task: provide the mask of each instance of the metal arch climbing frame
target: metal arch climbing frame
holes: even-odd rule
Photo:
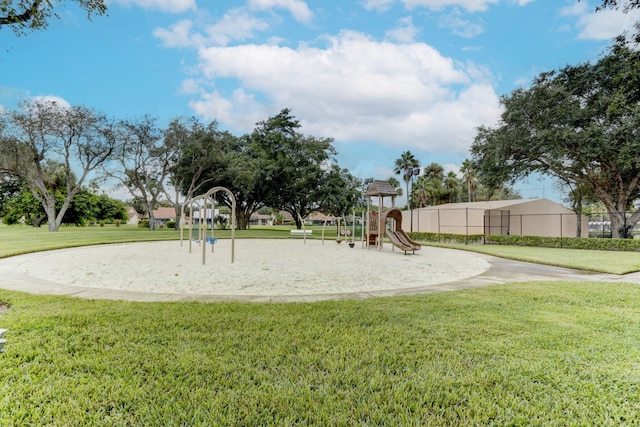
[[[192,242],[194,237],[192,233],[194,222],[194,214],[193,216],[194,209],[194,205],[201,200],[205,201],[204,200],[204,195],[199,195],[188,200],[183,203],[181,210],[181,217],[184,218],[184,206],[189,205],[190,218],[189,225],[189,254],[192,250]],[[198,230],[198,241],[203,240],[202,232],[202,228],[200,224]],[[184,227],[181,227],[181,246],[182,244],[183,238],[184,232],[183,234]],[[205,207],[205,217],[206,215],[206,205]]]
[[[231,221],[231,263],[234,263],[235,241],[236,215],[235,213],[236,209],[236,201],[232,192],[228,188],[218,186],[211,189],[203,196],[205,217],[206,217],[206,202],[211,196],[220,191],[225,191],[230,197],[232,206]],[[205,265],[206,253],[206,233],[207,229],[206,218],[205,221],[200,221],[205,225],[202,226],[202,237],[203,241],[202,248],[202,264]],[[215,211],[215,201],[212,201],[212,206],[211,210],[212,214],[212,225],[211,229],[212,247],[213,252],[214,222],[213,215]]]
[[[182,206],[181,210],[182,218],[184,218],[184,207],[189,204],[190,217],[189,226],[189,254],[191,251],[193,236],[191,235],[194,223],[194,205],[198,204],[199,209],[202,202],[202,212],[201,219],[198,228],[198,239],[202,247],[202,264],[204,265],[206,260],[207,222],[206,214],[207,212],[207,201],[213,195],[219,191],[225,191],[230,197],[232,206],[231,221],[231,263],[234,263],[235,257],[235,240],[236,218],[235,212],[236,208],[236,201],[232,192],[228,189],[224,187],[214,187],[204,194],[192,198],[186,201]],[[211,233],[212,243],[212,253],[214,250],[213,244],[214,232],[214,220],[213,215],[215,211],[215,200],[213,200],[211,209],[212,217],[212,228]],[[183,227],[181,227],[181,246],[183,239]]]

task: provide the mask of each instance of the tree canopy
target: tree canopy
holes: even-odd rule
[[[326,212],[337,214],[344,213],[339,205],[327,206],[324,202],[329,199],[338,200],[336,192],[342,191],[340,187],[346,187],[345,182],[340,182],[341,186],[328,186],[343,177],[339,169],[333,170],[334,175],[330,176],[330,165],[334,162],[335,150],[332,145],[333,140],[329,138],[319,138],[304,135],[298,132],[300,125],[288,109],[283,109],[280,113],[258,124],[251,137],[253,147],[259,150],[260,156],[265,162],[265,183],[268,189],[264,197],[267,205],[289,212],[292,216],[298,228],[302,226],[302,218],[317,210],[341,210],[337,212]]]
[[[104,168],[106,174],[117,180],[135,197],[139,197],[143,202],[148,213],[150,230],[154,229],[154,222],[153,212],[161,196],[165,194],[171,170],[176,160],[178,153],[181,148],[179,140],[169,138],[165,138],[164,130],[159,127],[155,118],[146,115],[139,119],[120,121],[118,134],[120,143],[114,157],[115,167],[110,166]]]
[[[16,35],[21,35],[30,30],[36,30],[45,29],[48,25],[48,21],[52,16],[57,17],[55,10],[55,5],[63,3],[74,3],[81,8],[86,11],[88,19],[105,14],[107,10],[107,5],[105,0],[0,0],[0,28],[3,26],[10,26]]]
[[[57,231],[74,196],[82,187],[89,174],[112,157],[117,144],[117,140],[112,122],[103,115],[84,107],[68,107],[46,99],[36,99],[23,102],[18,110],[5,112],[0,119],[0,173],[22,180],[27,184],[35,199],[40,202],[46,213],[49,231]],[[56,197],[60,190],[64,192],[64,199],[61,205],[57,204]]]
[[[0,207],[4,216],[10,208],[10,223],[23,218],[36,225],[46,220],[50,231],[56,231],[62,223],[77,223],[107,217],[107,201],[94,198],[83,185],[89,177],[97,179],[110,179],[127,189],[149,217],[150,230],[154,224],[153,211],[166,197],[179,213],[182,202],[215,186],[228,187],[236,201],[236,222],[239,229],[247,228],[252,214],[265,206],[290,212],[299,228],[303,218],[316,211],[337,215],[349,213],[361,200],[363,183],[337,164],[332,138],[319,138],[299,133],[300,124],[288,109],[257,124],[253,132],[239,137],[218,129],[215,121],[206,125],[195,119],[176,118],[165,128],[159,126],[156,118],[147,116],[115,122],[87,108],[60,105],[54,101],[33,99],[25,101],[18,110],[5,112],[0,118]],[[216,193],[219,202],[230,206],[227,193]]]
[[[359,198],[360,183],[345,170],[335,165],[333,139],[305,135],[299,132],[301,126],[289,109],[283,109],[280,113],[256,124],[254,131],[250,134],[236,137],[226,132],[220,132],[214,127],[195,126],[202,131],[182,133],[190,142],[185,142],[187,149],[182,151],[176,163],[180,175],[182,193],[187,194],[190,188],[199,188],[204,191],[203,183],[209,183],[209,187],[216,186],[226,187],[233,193],[236,200],[236,210],[238,229],[248,228],[250,216],[265,206],[290,212],[299,228],[302,224],[300,219],[317,210],[328,213],[341,214],[353,207]],[[229,207],[226,194],[220,193],[217,197]],[[200,150],[207,145],[207,155]]]
[[[624,212],[632,207],[632,203],[640,194],[640,137],[640,53],[618,42],[596,64],[586,63],[540,74],[529,88],[518,89],[500,99],[505,110],[496,128],[480,127],[471,150],[485,183],[494,186],[523,177],[535,172],[553,176],[571,187],[591,191],[606,207],[611,217],[615,237],[627,235],[628,229],[640,220],[640,211],[636,210],[631,218],[627,219]]]
[[[620,8],[626,12],[636,8],[640,8],[640,0],[602,0],[601,4],[597,10],[610,8],[611,9],[618,9]]]

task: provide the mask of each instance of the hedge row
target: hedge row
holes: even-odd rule
[[[558,248],[581,249],[603,250],[616,251],[640,251],[640,239],[621,239],[617,238],[613,239],[566,237],[549,237],[505,235],[491,235],[486,237],[485,243],[490,244],[511,245],[518,246],[541,247]]]
[[[425,242],[455,244],[490,244],[537,247],[602,250],[617,251],[640,251],[640,239],[615,239],[564,237],[516,236],[518,235],[492,235],[488,236],[480,235],[468,235],[437,233],[420,233],[414,232],[409,234],[414,241]]]
[[[408,233],[413,240],[417,241],[437,243],[458,244],[483,244],[484,240],[484,235],[467,235],[443,233],[410,232]]]

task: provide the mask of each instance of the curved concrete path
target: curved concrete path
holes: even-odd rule
[[[631,282],[640,284],[640,273],[619,276],[509,260],[476,253],[446,249],[431,248],[428,250],[443,251],[449,258],[453,253],[463,254],[467,261],[472,257],[487,264],[487,268],[460,279],[447,280],[443,279],[435,283],[407,287],[397,286],[390,289],[378,289],[355,291],[345,289],[335,292],[287,295],[285,291],[286,283],[280,288],[267,295],[235,294],[229,292],[212,294],[187,292],[150,292],[100,287],[89,287],[63,283],[49,279],[45,276],[29,274],[19,267],[27,263],[37,263],[42,254],[47,254],[69,250],[45,252],[0,259],[0,288],[39,294],[64,295],[90,299],[100,299],[142,301],[231,301],[254,302],[308,302],[325,300],[354,299],[431,293],[473,288],[509,282],[551,280]],[[428,257],[421,258],[397,258],[406,261],[427,262]],[[399,257],[404,256],[396,252],[384,255]],[[73,267],[61,266],[61,269]]]

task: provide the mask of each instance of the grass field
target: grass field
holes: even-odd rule
[[[280,304],[209,303],[142,303],[86,300],[29,294],[0,290],[0,328],[8,329],[6,351],[0,357],[0,425],[107,426],[305,425],[435,425],[638,425],[640,417],[640,286],[631,284],[548,282],[526,282],[430,295],[350,301]],[[177,238],[167,230],[155,233],[123,229],[66,229],[54,236],[30,230],[1,227],[0,256],[6,256],[13,250],[21,252],[67,244],[80,245],[154,238]],[[269,237],[287,237],[289,232],[276,230]],[[570,257],[586,264],[580,258],[582,251]]]
[[[23,226],[0,226],[0,258],[37,251],[98,244],[119,243],[142,241],[169,240],[178,240],[182,237],[180,232],[173,229],[157,229],[151,232],[147,229],[129,225],[117,227],[110,225],[102,227],[62,227],[59,232],[53,233],[48,232],[46,227],[38,228]],[[290,237],[291,226],[276,226],[272,227],[254,227],[249,230],[242,230],[236,231],[236,238],[258,238],[281,239]],[[337,235],[335,228],[326,227],[325,232],[326,238],[335,239]],[[230,230],[215,230],[215,235],[220,238],[230,238]],[[322,227],[314,226],[306,229],[312,229],[314,238],[320,238],[322,234]],[[189,234],[187,229],[183,234],[183,238],[188,239]]]

